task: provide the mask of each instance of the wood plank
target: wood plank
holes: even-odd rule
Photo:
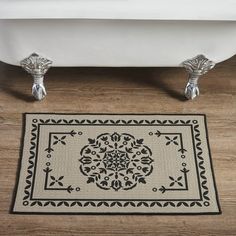
[[[182,91],[185,85],[187,76],[182,68],[53,68],[47,73],[46,83],[48,95],[42,102],[35,102],[31,96],[31,78],[20,68],[0,63],[0,227],[0,235],[78,235],[82,236],[89,235],[174,235],[236,235],[236,152],[236,56],[227,61],[219,64],[200,80],[201,96],[193,101],[183,100]],[[23,112],[75,112],[114,113],[207,113],[210,142],[216,179],[223,215],[209,216],[93,216],[13,215],[9,213],[15,181],[18,164]]]

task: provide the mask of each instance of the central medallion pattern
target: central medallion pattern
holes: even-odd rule
[[[88,139],[88,144],[81,149],[79,162],[81,163],[80,170],[87,178],[87,183],[95,183],[100,188],[106,190],[110,190],[112,189],[116,191],[121,190],[129,190],[137,186],[138,183],[146,184],[145,177],[151,174],[153,170],[152,162],[153,162],[151,149],[145,145],[143,139],[136,139],[132,134],[114,132],[113,134],[107,133],[101,134],[94,139]]]

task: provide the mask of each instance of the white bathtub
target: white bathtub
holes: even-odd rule
[[[34,76],[33,94],[40,101],[46,94],[43,82],[43,76],[51,65],[56,66],[169,66],[184,66],[190,74],[185,93],[188,98],[193,98],[199,94],[197,83],[199,76],[205,73],[216,64],[236,54],[236,0],[200,0],[196,1],[186,0],[39,0],[0,0],[0,60],[13,65],[21,65]],[[34,52],[39,54],[22,61]]]

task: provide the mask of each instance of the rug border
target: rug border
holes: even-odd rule
[[[29,113],[31,112],[22,113],[22,132],[20,144],[20,156],[18,160],[15,185],[13,191],[11,203],[9,211],[10,214],[23,215],[193,215],[191,216],[198,215],[221,215],[222,212],[219,201],[219,197],[217,188],[216,183],[214,171],[210,146],[209,139],[208,131],[207,120],[206,114],[200,113],[201,114],[193,113],[184,113],[180,114],[174,113],[119,113],[75,113],[41,112],[37,112]],[[207,146],[209,154],[209,158],[211,171],[212,175],[214,190],[215,188],[216,203],[218,208],[218,212],[212,212],[178,213],[175,212],[171,213],[165,213],[161,212],[157,213],[131,212],[97,212],[99,213],[91,212],[27,212],[15,211],[14,208],[16,202],[16,198],[19,182],[22,164],[25,137],[26,127],[26,115],[132,115],[138,115],[145,116],[154,115],[173,116],[171,115],[180,116],[204,116],[204,122],[206,134]]]

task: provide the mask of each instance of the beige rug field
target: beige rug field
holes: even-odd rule
[[[12,213],[75,214],[219,214],[220,212],[214,179],[206,127],[206,119],[204,115],[171,115],[93,114],[37,114],[24,114],[25,123],[19,179]]]

